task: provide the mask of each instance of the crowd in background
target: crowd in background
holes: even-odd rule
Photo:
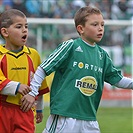
[[[102,12],[105,20],[107,19],[114,20],[129,20],[133,18],[133,0],[0,0],[0,12],[2,12],[5,10],[12,8],[18,9],[25,13],[28,18],[73,18],[76,11],[80,8],[84,6],[90,5],[98,7]],[[54,46],[63,40],[63,38],[67,36],[66,34],[68,34],[72,35],[75,30],[76,33],[75,29],[66,25],[64,27],[55,25],[44,25],[42,26],[43,30],[43,34],[42,37],[45,44],[45,46],[51,47]],[[123,45],[123,42],[126,42],[126,44],[129,44],[131,32],[130,31],[131,28],[127,28],[119,26],[115,27],[111,26],[113,27],[105,27],[105,35],[100,43],[103,45]],[[33,26],[30,30],[30,33],[34,34],[33,40],[32,38],[30,39],[34,41],[29,42],[31,43],[35,43],[35,39],[37,26]],[[71,39],[74,36],[70,36]]]
[[[101,9],[105,19],[129,19],[132,17],[133,13],[133,0],[0,0],[0,12],[11,8],[15,8],[20,10],[24,12],[27,16],[28,17],[55,18],[73,18],[74,15],[78,8],[79,9],[81,7],[86,6],[90,4],[96,6]]]

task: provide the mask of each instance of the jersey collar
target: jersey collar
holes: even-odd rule
[[[4,47],[6,45],[2,44],[4,45],[0,45],[0,53],[4,54],[7,53],[12,52]],[[29,48],[28,47],[24,45],[22,51],[20,51],[26,53],[30,54],[31,53]]]

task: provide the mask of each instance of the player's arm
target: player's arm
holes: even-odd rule
[[[31,89],[28,85],[22,84],[18,83],[20,82],[10,81],[1,91],[0,93],[4,95],[11,95],[15,96],[18,92],[19,93],[24,96],[24,95],[28,94],[31,90]]]
[[[36,123],[38,123],[42,122],[43,118],[43,115],[44,103],[43,95],[37,97],[39,98],[36,100],[36,113],[37,111]]]
[[[18,82],[11,81],[7,83],[5,87],[2,88],[1,93],[1,94],[6,95],[16,95],[19,87],[20,85],[20,83]]]
[[[114,85],[119,88],[129,89],[133,89],[133,79],[125,77],[123,77],[119,82]]]
[[[30,88],[33,90],[30,92],[29,91],[29,95],[36,97],[39,93],[38,90],[39,92],[39,88],[40,88],[43,81],[46,76],[45,72],[39,65],[38,67],[31,82],[30,84]]]
[[[31,90],[29,86],[22,84],[19,83],[19,82],[8,80],[10,79],[6,78],[0,68],[0,94],[7,95],[16,95],[18,93],[22,94],[23,95],[24,95],[30,92]]]
[[[30,109],[32,109],[30,108],[34,105],[35,101],[35,97],[40,93],[38,92],[41,85],[43,81],[46,76],[46,75],[43,69],[39,66],[36,71],[30,84],[30,88],[33,90],[30,92],[28,92],[30,93],[22,97],[21,102],[20,100],[21,104],[21,108],[20,109],[25,112],[26,112]]]
[[[38,97],[35,103],[36,103],[36,111],[38,112],[42,112],[42,111],[44,108],[44,102],[43,95],[42,95],[38,96]]]

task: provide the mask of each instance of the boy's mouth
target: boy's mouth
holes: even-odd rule
[[[102,36],[102,34],[98,34],[97,37],[101,38]]]
[[[24,35],[22,38],[22,39],[26,39],[27,37],[27,35]]]

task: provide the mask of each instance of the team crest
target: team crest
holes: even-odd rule
[[[101,61],[103,57],[103,53],[99,51],[98,50],[99,54],[99,58]]]
[[[84,77],[82,79],[78,80],[76,80],[75,87],[79,89],[81,93],[87,96],[90,96],[95,93],[95,92],[97,88],[97,82],[95,78],[91,76],[88,76]]]

